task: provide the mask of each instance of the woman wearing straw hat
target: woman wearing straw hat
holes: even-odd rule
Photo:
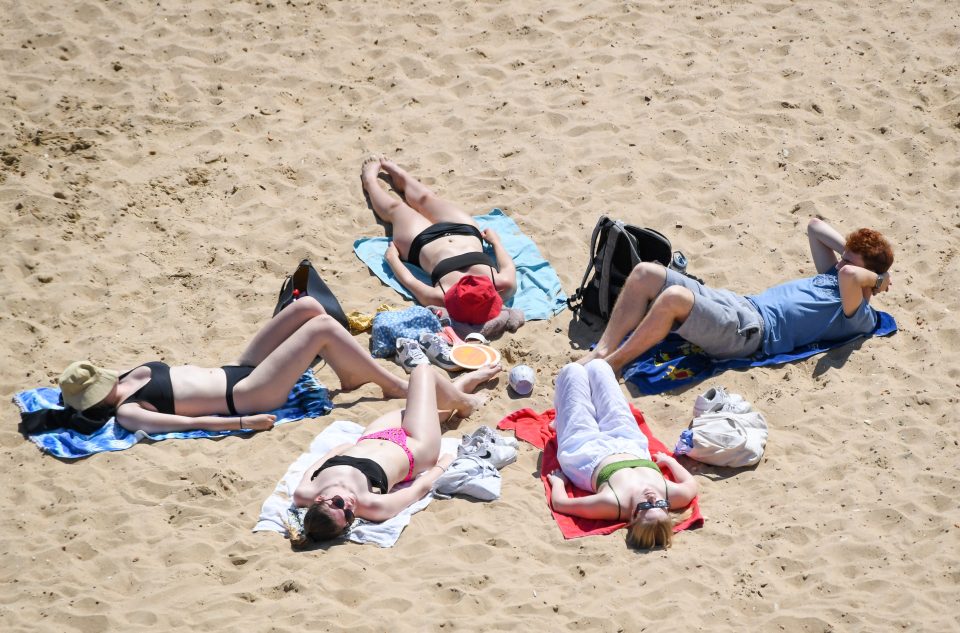
[[[214,431],[243,429],[266,430],[271,429],[276,417],[265,413],[282,405],[296,382],[317,356],[323,357],[340,379],[342,391],[349,391],[369,382],[379,385],[385,397],[393,398],[406,396],[408,382],[383,369],[313,297],[304,297],[293,302],[276,315],[259,331],[234,363],[218,368],[207,368],[189,365],[171,367],[160,361],[147,363],[121,374],[83,361],[72,363],[61,376],[59,381],[65,404],[82,413],[97,413],[102,420],[104,411],[114,412],[118,424],[129,430],[156,433],[201,429]],[[483,400],[468,393],[499,371],[500,367],[488,367],[460,377],[456,382],[439,381],[438,398],[445,407],[467,417]]]

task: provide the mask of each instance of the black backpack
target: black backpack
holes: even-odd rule
[[[588,313],[607,321],[625,281],[635,266],[641,262],[656,262],[685,274],[686,259],[680,251],[673,252],[670,241],[656,230],[634,226],[602,215],[597,222],[591,238],[591,256],[580,286],[567,301],[568,307],[575,313]]]
[[[286,278],[282,286],[274,312],[274,316],[297,298],[305,296],[310,296],[316,299],[324,308],[329,315],[333,317],[349,331],[349,322],[338,300],[308,259],[303,259],[294,273]]]

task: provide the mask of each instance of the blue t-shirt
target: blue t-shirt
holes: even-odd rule
[[[871,332],[876,326],[877,314],[867,301],[863,301],[855,313],[849,317],[844,315],[836,268],[832,267],[827,272],[811,277],[785,283],[771,288],[760,294],[746,297],[756,305],[764,320],[764,338],[761,351],[767,355],[783,353],[814,342],[843,340]]]

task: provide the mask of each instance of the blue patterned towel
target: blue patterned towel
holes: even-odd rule
[[[41,450],[57,457],[75,459],[106,451],[116,451],[128,448],[145,438],[156,441],[168,439],[183,439],[226,436],[254,432],[249,430],[215,431],[197,430],[156,434],[148,434],[142,431],[134,433],[123,428],[112,418],[94,434],[85,435],[73,430],[64,429],[28,436]],[[286,403],[281,408],[268,412],[277,416],[276,425],[303,419],[326,415],[333,407],[326,389],[315,378],[312,371],[308,369],[300,378],[289,395]],[[43,409],[59,409],[60,389],[41,387],[16,393],[13,398],[14,403],[25,413]]]
[[[545,320],[562,311],[566,306],[566,297],[556,272],[542,256],[533,241],[521,232],[516,223],[496,207],[489,214],[473,217],[481,229],[491,228],[500,236],[503,246],[513,259],[517,273],[517,292],[504,306],[522,309],[526,320]],[[397,280],[385,259],[386,250],[390,242],[387,237],[358,239],[354,243],[354,250],[357,255],[383,283],[391,287],[408,299],[414,298]],[[425,284],[430,285],[430,276],[417,266],[406,264],[410,271]],[[485,245],[487,253],[493,256],[493,250],[489,245]]]
[[[699,348],[676,335],[672,335],[625,367],[623,374],[624,381],[634,384],[643,395],[654,395],[701,381],[729,369],[777,365],[806,358],[846,344],[856,339],[868,336],[888,336],[897,331],[896,321],[887,313],[878,311],[878,321],[874,330],[866,335],[853,337],[847,340],[810,344],[786,353],[768,356],[719,360],[704,355]]]

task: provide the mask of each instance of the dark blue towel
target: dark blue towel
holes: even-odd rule
[[[871,336],[887,336],[897,331],[896,322],[890,314],[878,311],[878,321],[874,330],[866,335],[853,337],[845,340],[812,344],[795,349],[791,352],[768,356],[719,360],[707,357],[698,347],[673,334],[625,367],[623,373],[624,380],[634,385],[643,395],[652,395],[699,382],[726,370],[731,369],[776,365],[803,359],[846,344],[856,339]]]

